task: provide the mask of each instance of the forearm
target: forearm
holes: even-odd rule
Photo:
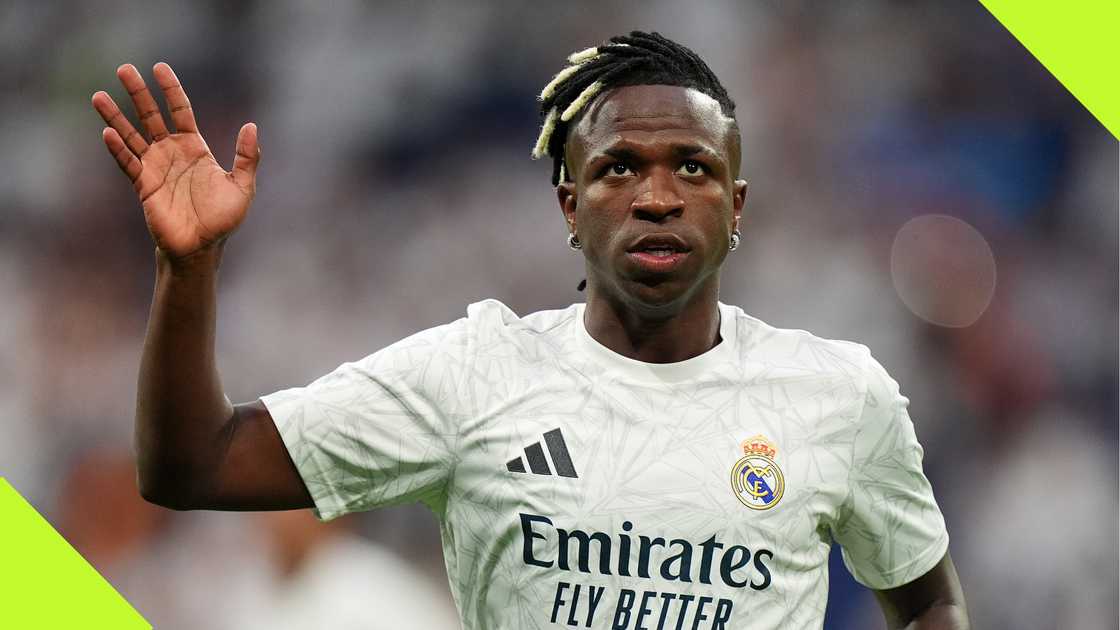
[[[189,261],[174,263],[157,248],[156,283],[139,373],[135,433],[140,489],[145,498],[172,507],[186,507],[217,462],[217,437],[222,427],[233,414],[233,408],[223,392],[215,361],[216,289],[221,250],[220,246],[191,257]]]

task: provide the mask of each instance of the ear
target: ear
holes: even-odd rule
[[[557,198],[566,223],[570,233],[576,233],[576,214],[577,200],[574,182],[568,182],[562,181],[557,185],[556,190]]]
[[[748,190],[748,182],[745,180],[735,180],[733,187],[733,214],[732,231],[739,229],[741,215],[744,208]]]

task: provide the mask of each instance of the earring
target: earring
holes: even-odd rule
[[[738,248],[740,243],[741,237],[740,231],[737,229],[732,232],[730,239],[729,251],[734,251]]]
[[[577,236],[574,232],[569,234],[567,241],[568,247],[574,251],[578,251],[582,249],[582,244]]]

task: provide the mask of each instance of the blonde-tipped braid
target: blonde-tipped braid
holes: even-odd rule
[[[568,59],[572,65],[565,68],[555,75],[553,79],[545,86],[537,99],[543,101],[552,97],[557,87],[563,83],[580,70],[585,63],[592,60],[598,56],[598,49],[594,47],[570,55]],[[548,147],[557,122],[557,107],[552,107],[546,117],[531,155],[536,160],[550,155]]]
[[[599,47],[592,47],[570,54],[567,59],[570,65],[559,72],[552,79],[542,90],[538,98],[542,102],[552,98],[557,88],[580,70],[588,63],[600,57]],[[532,153],[534,160],[550,155],[548,148],[556,123],[556,108],[552,108],[545,120]],[[566,108],[564,114],[561,118],[565,123],[580,110],[584,104],[601,89],[603,85],[599,85],[595,90],[585,93],[586,98],[574,109],[570,106]]]
[[[555,128],[558,116],[557,108],[553,107],[549,112],[544,122],[536,144],[532,152],[533,159],[539,159],[548,155],[548,146],[553,132]]]
[[[560,71],[543,89],[537,99],[543,101],[552,96],[558,86],[578,71],[582,67],[582,63],[569,66]]]
[[[543,124],[536,143],[531,154],[534,159],[539,159],[551,155],[548,148],[557,123],[557,108],[553,107],[549,112]],[[583,90],[577,98],[565,110],[558,118],[563,122],[568,122],[604,87],[601,82],[596,81]]]
[[[567,61],[571,64],[579,65],[596,57],[600,54],[598,47],[591,47],[581,51],[575,52],[568,56]]]
[[[719,81],[703,61],[691,50],[658,34],[635,31],[629,34],[610,38],[605,44],[575,52],[566,57],[569,65],[553,76],[540,92],[540,114],[544,120],[531,154],[535,160],[549,156],[553,159],[552,183],[556,185],[572,174],[565,163],[565,144],[570,126],[597,96],[614,87],[633,85],[671,85],[695,89],[716,99],[727,116],[734,118],[734,104]]]
[[[560,120],[564,122],[568,122],[603,88],[603,82],[595,81],[584,89],[579,95],[565,110],[561,115]]]

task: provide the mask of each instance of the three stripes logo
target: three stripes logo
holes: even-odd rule
[[[544,440],[544,448],[539,441],[526,446],[524,450],[524,459],[519,455],[505,464],[509,472],[526,473],[525,461],[528,461],[529,469],[533,474],[546,475],[553,474],[548,459],[550,458],[556,474],[563,477],[577,478],[578,477],[560,429],[556,428],[543,434]],[[549,453],[547,459],[545,454],[545,447]]]

